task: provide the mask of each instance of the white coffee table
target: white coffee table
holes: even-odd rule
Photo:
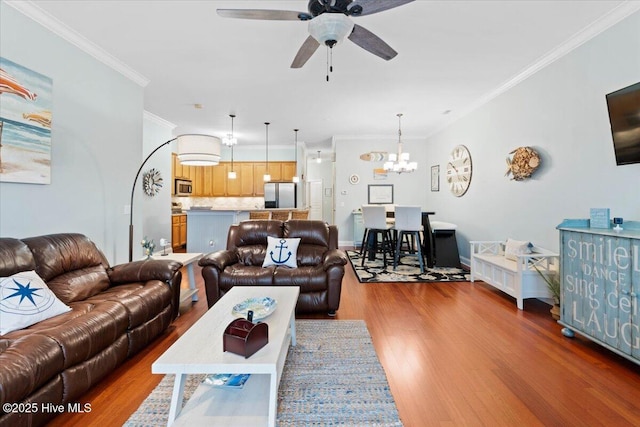
[[[152,364],[152,373],[176,375],[169,414],[168,425],[192,425],[256,426],[267,425],[271,427],[275,426],[277,407],[277,392],[289,345],[296,345],[295,334],[295,308],[299,293],[299,287],[278,286],[274,287],[255,287],[235,286],[213,306],[181,337]],[[232,311],[233,306],[248,298],[266,296],[276,299],[277,307],[273,313],[262,321],[268,324],[269,343],[248,358],[229,352],[223,352],[223,334],[226,327],[234,318]],[[241,390],[215,388],[202,383],[181,411],[186,374],[209,374],[214,373],[252,374]]]
[[[165,255],[159,254],[152,255],[152,259],[159,260],[170,260],[179,262],[186,266],[189,283],[189,290],[185,292],[181,292],[180,299],[181,304],[185,302],[189,298],[191,298],[193,302],[197,302],[198,298],[193,265],[197,261],[203,256],[203,253],[176,253],[170,252]]]

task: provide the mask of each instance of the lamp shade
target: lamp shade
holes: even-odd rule
[[[316,39],[319,43],[324,44],[328,41],[340,42],[353,31],[354,24],[348,17],[341,13],[323,13],[310,20],[308,30],[312,37]]]
[[[220,160],[221,146],[221,142],[219,138],[213,136],[198,134],[186,134],[180,135],[177,139],[177,157],[182,164],[196,166],[203,166],[218,165]]]

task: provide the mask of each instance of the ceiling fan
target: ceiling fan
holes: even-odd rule
[[[352,42],[371,53],[388,61],[396,56],[397,52],[381,39],[370,31],[359,25],[353,23],[350,17],[355,17],[373,14],[403,5],[415,0],[308,0],[308,12],[302,12],[282,10],[247,9],[217,9],[217,13],[222,17],[246,19],[267,20],[290,20],[309,21],[308,30],[310,34],[300,48],[291,64],[291,68],[301,68],[314,53],[321,44],[331,48],[346,36]]]

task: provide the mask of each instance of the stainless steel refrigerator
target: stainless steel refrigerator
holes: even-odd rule
[[[289,182],[270,182],[264,184],[264,192],[265,208],[296,208],[297,203],[296,194],[296,184]]]

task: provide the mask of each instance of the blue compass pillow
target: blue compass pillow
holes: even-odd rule
[[[61,302],[38,275],[35,271],[24,271],[8,277],[0,277],[0,336],[12,331],[25,328],[39,322],[71,310],[68,306]]]
[[[291,238],[287,239],[283,238],[276,238],[267,236],[268,244],[264,261],[262,266],[265,267],[273,265],[278,266],[285,266],[293,268],[297,268],[297,251],[301,238]]]

